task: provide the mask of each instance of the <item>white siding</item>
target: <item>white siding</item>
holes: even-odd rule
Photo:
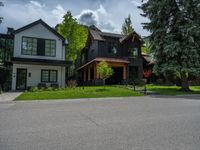
[[[14,57],[27,58],[42,59],[59,60],[65,60],[65,49],[62,42],[62,39],[61,39],[41,24],[38,24],[34,26],[16,34],[15,33],[14,42]],[[23,36],[39,38],[45,39],[49,39],[56,40],[56,57],[39,56],[23,55],[21,53],[21,48],[22,38]]]
[[[12,82],[12,90],[16,90],[16,76],[17,68],[20,68],[27,69],[27,87],[32,86],[30,87],[35,87],[39,84],[37,83],[41,83],[41,70],[44,69],[53,70],[57,70],[58,72],[57,77],[57,81],[59,85],[59,87],[65,87],[65,67],[57,66],[51,66],[43,65],[45,66],[39,65],[33,65],[17,64],[13,64]],[[50,84],[51,83],[47,83],[48,87]],[[30,72],[31,76],[29,78],[29,74]]]

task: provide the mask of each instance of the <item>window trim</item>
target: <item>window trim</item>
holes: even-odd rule
[[[113,41],[108,41],[107,44],[107,51],[109,55],[117,55],[119,50],[119,46],[118,43],[117,43]],[[114,47],[116,50],[116,52],[113,51]]]
[[[55,39],[44,39],[45,43],[45,51],[44,49],[45,53],[45,56],[48,57],[56,57],[56,48],[57,44],[56,46],[57,43]],[[47,55],[46,54],[46,40],[53,41],[55,42],[55,52],[53,56]],[[50,43],[50,45],[51,45],[51,44]]]
[[[46,69],[42,69],[41,72],[41,82],[44,83],[57,83],[58,79],[58,70],[52,70]],[[51,71],[55,71],[56,73],[56,81],[50,81],[50,73]],[[42,72],[44,71],[48,71],[48,81],[43,81],[42,74],[43,76]]]
[[[36,44],[38,40],[38,38],[34,37],[32,37],[22,36],[21,41],[21,55],[26,55],[33,56],[37,56],[37,44],[36,47],[36,54],[35,55],[31,54],[24,54],[23,51],[23,38],[27,38],[36,39]]]
[[[138,58],[139,56],[139,51],[140,51],[138,47],[134,47],[130,49],[130,53],[129,53],[131,58]],[[136,49],[137,49],[137,55],[131,55],[133,54],[133,50]]]
[[[37,45],[38,43],[39,38],[40,39],[43,39],[44,41],[48,40],[53,41],[55,41],[55,51],[54,56],[45,55],[45,54],[43,56],[46,57],[56,57],[57,47],[57,40],[55,39],[50,39],[42,38],[27,36],[22,36],[21,41],[21,55],[25,55],[34,56],[42,56],[40,55],[38,55],[37,50],[38,50],[38,46],[37,48],[38,44],[36,47],[36,55],[28,54],[23,54],[23,38],[29,38],[36,39],[37,40]],[[45,53],[45,49],[46,45],[45,43],[47,42],[44,42],[44,53]]]

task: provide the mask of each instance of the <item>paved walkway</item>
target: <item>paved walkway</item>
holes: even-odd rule
[[[23,92],[6,92],[0,95],[0,102],[11,102],[12,101],[22,93]]]

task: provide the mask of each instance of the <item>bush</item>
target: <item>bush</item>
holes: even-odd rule
[[[156,80],[156,84],[161,85],[165,84],[164,83],[164,80],[160,78]]]
[[[47,87],[48,86],[44,83],[39,83],[38,86],[39,89],[46,89]]]
[[[77,87],[77,83],[76,80],[70,80],[67,82],[67,86],[70,88],[73,88]]]
[[[147,82],[147,79],[134,79],[133,82],[129,83],[132,85],[144,86]]]
[[[57,83],[51,83],[51,87],[54,89],[58,89],[59,88],[59,84]]]
[[[31,92],[35,92],[39,91],[38,87],[31,87],[30,90]]]

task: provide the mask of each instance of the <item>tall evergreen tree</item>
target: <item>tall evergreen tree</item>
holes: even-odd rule
[[[150,22],[144,24],[144,28],[150,31],[150,35],[149,37],[151,45],[151,51],[153,52],[156,62],[154,67],[154,71],[158,74],[162,74],[166,75],[170,73],[177,75],[181,80],[182,86],[181,91],[189,91],[189,84],[188,79],[189,75],[197,75],[200,71],[200,18],[199,20],[200,12],[200,0],[149,0],[144,2],[141,7],[144,13],[142,15],[149,18]]]
[[[122,33],[123,35],[127,35],[135,30],[134,29],[132,26],[131,15],[129,14],[127,18],[126,17],[122,26]]]

